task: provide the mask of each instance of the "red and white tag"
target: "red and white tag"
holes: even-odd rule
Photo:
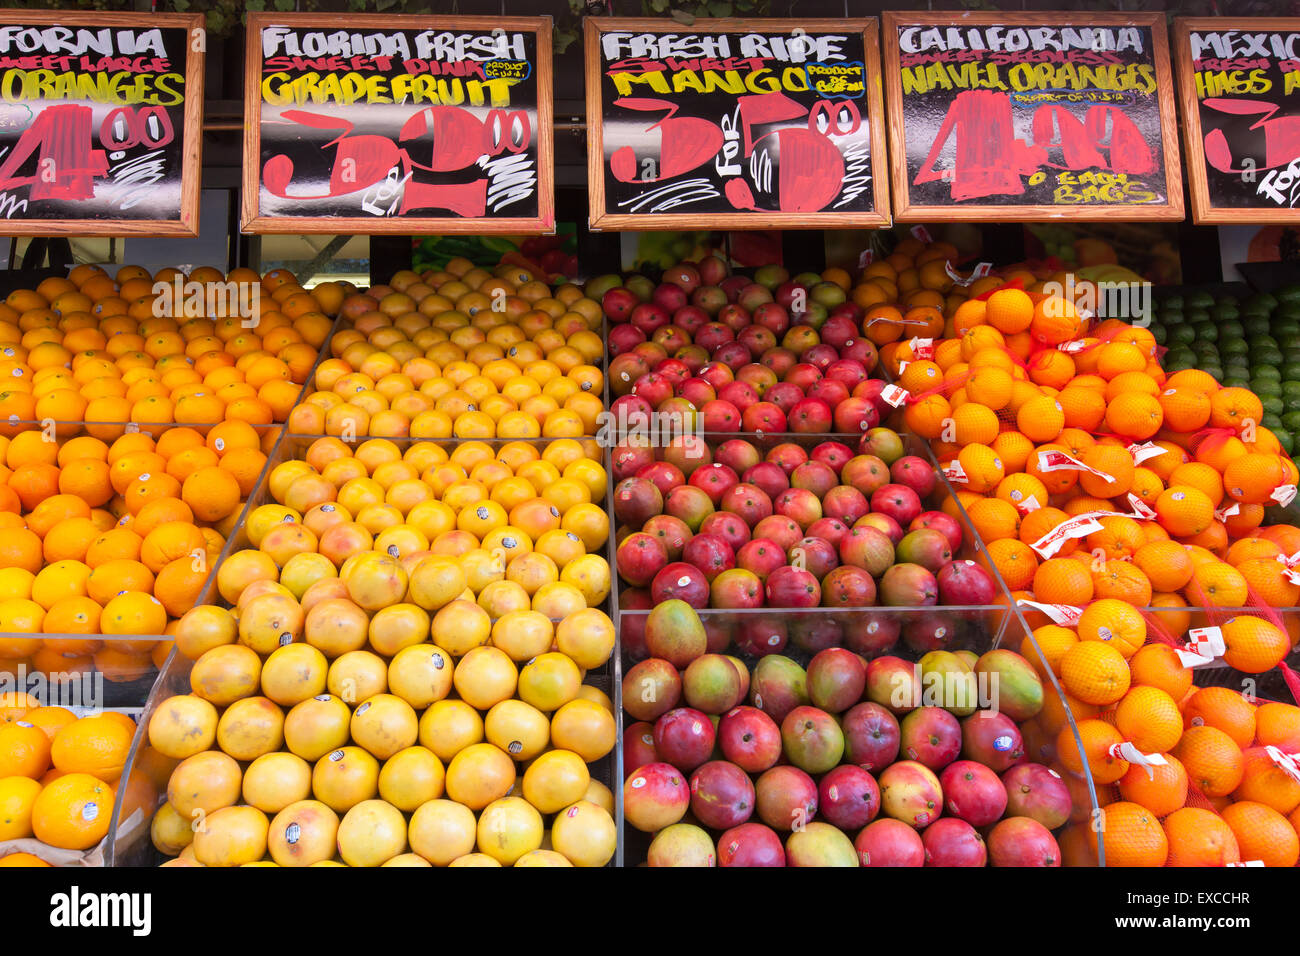
[[[1128,502],[1133,509],[1134,516],[1143,520],[1154,520],[1157,516],[1156,511],[1135,494],[1130,492],[1127,497]]]
[[[933,242],[932,237],[927,228],[923,225],[918,224],[910,230],[912,236],[921,242],[929,244]]]
[[[1223,655],[1226,650],[1221,628],[1214,626],[1193,628],[1188,631],[1188,642],[1185,648],[1175,650],[1184,666],[1191,667],[1213,663]]]
[[[1265,750],[1270,759],[1281,769],[1296,782],[1300,782],[1300,759],[1295,755],[1286,753],[1273,745],[1266,745]]]
[[[1106,473],[1085,464],[1062,451],[1056,450],[1043,450],[1038,452],[1038,469],[1043,472],[1051,472],[1061,470],[1072,470],[1086,472],[1102,478],[1109,482],[1114,482],[1114,477]]]
[[[1290,505],[1297,495],[1297,486],[1292,484],[1287,484],[1276,487],[1269,498],[1283,507]]]
[[[1223,521],[1227,518],[1236,515],[1240,513],[1240,504],[1235,501],[1215,511],[1215,516],[1216,520]]]
[[[1115,756],[1142,767],[1146,772],[1149,779],[1154,779],[1154,772],[1153,767],[1167,765],[1167,761],[1163,755],[1158,753],[1146,754],[1142,752],[1131,742],[1124,741],[1110,747],[1108,752],[1111,756]]]
[[[1276,559],[1283,567],[1283,574],[1293,583],[1300,584],[1300,550],[1291,556],[1277,555]]]
[[[1264,867],[1265,865],[1264,860],[1249,860],[1251,861],[1233,862],[1229,862],[1224,864],[1225,867]]]
[[[884,387],[880,393],[880,398],[885,402],[895,408],[900,407],[910,396],[908,391],[896,385],[890,384]]]
[[[858,265],[859,269],[865,269],[873,263],[874,259],[874,252],[872,248],[868,247],[861,252],[858,258]]]
[[[1150,441],[1143,443],[1134,443],[1129,445],[1127,449],[1133,457],[1134,465],[1140,465],[1147,460],[1157,457],[1166,453],[1167,449],[1156,445]]]
[[[1070,354],[1078,353],[1089,348],[1089,344],[1086,340],[1080,339],[1058,344],[1057,350]]]
[[[1028,607],[1038,610],[1059,626],[1066,627],[1076,627],[1083,610],[1079,607],[1059,604],[1048,604],[1021,598],[1016,601],[1018,606]]]
[[[1031,545],[1032,549],[1045,559],[1052,558],[1067,540],[1081,538],[1104,529],[1093,512],[1074,517],[1058,525]]]
[[[900,376],[904,370],[912,363],[910,361],[903,359],[905,360],[899,360],[897,370],[897,372]]]
[[[928,360],[933,358],[935,353],[935,340],[931,338],[913,337],[908,343],[910,349],[915,359],[920,360]]]
[[[1038,502],[1036,496],[1031,495],[1022,501],[1015,502],[1015,505],[1022,514],[1028,514],[1039,509],[1043,506]]]
[[[941,470],[945,478],[951,481],[955,481],[965,483],[967,480],[967,476],[960,462],[955,459],[941,465]]]
[[[968,276],[963,276],[956,272],[950,263],[945,259],[945,270],[950,279],[952,279],[955,285],[963,287],[968,287],[976,281],[991,274],[992,262],[979,262]]]

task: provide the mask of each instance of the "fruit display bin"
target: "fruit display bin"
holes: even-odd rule
[[[756,663],[771,655],[788,658],[802,668],[820,651],[842,647],[871,660],[886,654],[903,660],[909,668],[931,650],[968,651],[977,656],[1001,647],[1018,652],[1031,662],[1040,659],[1032,633],[946,479],[939,472],[927,443],[904,433],[894,455],[916,455],[936,470],[936,485],[921,506],[951,514],[961,531],[962,543],[951,557],[978,564],[996,585],[989,603],[974,605],[698,609],[710,653],[736,656],[752,674],[748,699],[758,705],[763,691],[755,689]],[[1081,749],[1070,710],[1050,668],[1041,668],[1044,700],[1052,702],[1050,735],[1035,717],[1023,723],[1025,748],[1031,761],[1043,763],[1057,776],[1066,775],[1057,755],[1057,736],[1063,726],[1071,728],[1066,745]],[[644,634],[653,603],[644,590],[633,589],[617,574],[619,651],[625,675],[636,684],[653,675],[632,674],[632,668],[648,657]],[[699,439],[711,454],[724,441],[740,438],[767,452],[786,441],[806,450],[826,441],[841,441],[842,435],[704,435]],[[1099,803],[1086,761],[1078,760],[1083,774],[1073,776],[1069,794],[1072,822],[1088,820]],[[645,859],[651,838],[628,825],[624,831],[628,865]],[[648,724],[632,725],[633,715],[625,714],[626,734],[648,734]],[[631,774],[638,759],[625,757],[624,774]],[[611,478],[620,474],[617,446]],[[638,743],[625,737],[624,747],[638,748]],[[637,694],[636,685],[622,692]],[[976,688],[987,696],[989,687]]]
[[[112,866],[119,822],[126,821],[120,831],[129,835],[146,826],[158,791],[149,772],[134,760],[143,716],[173,653],[171,633],[117,635],[100,633],[66,633],[44,632],[30,635],[8,632],[0,635],[0,672],[20,690],[36,687],[44,691],[37,696],[48,705],[64,707],[78,717],[114,712],[125,714],[136,722],[136,734],[121,774],[109,784],[114,790],[114,809],[107,835],[95,846],[84,851],[63,850],[37,843],[34,839],[16,841],[3,847],[5,852],[32,852],[59,865]],[[68,435],[55,439],[60,446],[82,434],[109,439],[125,434],[150,432],[150,428],[127,422],[109,430],[101,423],[78,422]],[[274,448],[282,437],[283,425],[254,426],[264,437],[260,445]],[[220,557],[209,562],[198,600],[214,589]],[[264,486],[269,470],[270,458],[257,477],[256,488]],[[46,433],[39,424],[25,431],[58,436],[60,425]],[[237,508],[240,522],[257,492]],[[227,554],[233,535],[226,539],[221,554]],[[156,428],[150,438],[162,433]]]
[[[73,437],[78,434],[109,434],[143,430],[158,433],[168,428],[179,426],[205,431],[222,423],[222,420],[174,421],[152,421],[147,419],[95,421],[54,417],[39,419],[10,417],[6,423],[6,432],[46,429],[52,424],[58,434]],[[302,402],[307,395],[316,370],[327,355],[328,345],[333,336],[343,325],[343,317],[339,316],[331,320],[330,332],[325,341],[316,351],[316,356],[304,382],[298,385],[298,393],[292,407]],[[289,420],[286,415],[266,423],[250,422],[254,427],[267,430],[283,430]],[[269,454],[273,446],[272,442],[263,449]]]
[[[155,866],[166,859],[150,842],[151,819],[165,797],[167,781],[175,761],[160,754],[149,744],[148,722],[161,703],[173,695],[190,693],[190,672],[194,662],[173,650],[153,685],[141,714],[123,779],[134,773],[137,779],[147,777],[154,785],[155,802],[146,805],[141,801],[120,803],[106,844],[105,863],[112,866]],[[221,559],[249,546],[248,519],[260,506],[277,503],[270,492],[269,477],[280,464],[301,459],[319,436],[283,435],[266,465],[257,490],[247,503],[235,531],[228,540]],[[616,744],[611,753],[589,765],[591,776],[610,789],[615,805],[615,822],[621,837],[609,866],[623,865],[622,827],[621,752]],[[607,664],[586,673],[583,682],[615,700],[621,680],[621,663],[616,646]],[[448,451],[468,443],[460,440],[385,439],[404,449],[422,442],[431,442]],[[511,444],[525,443],[542,451],[553,439],[510,440],[493,439],[474,442],[495,449]],[[206,585],[204,596],[198,603],[230,606],[221,597],[215,572]],[[617,627],[612,589],[599,606]],[[613,568],[612,533],[598,553]],[[622,713],[615,701],[613,713],[617,740],[622,736]],[[590,449],[598,453],[608,474],[608,450]],[[607,485],[605,499],[600,504],[609,512],[611,490]]]
[[[15,669],[21,663],[27,675],[38,675],[47,682],[54,675],[64,675],[63,679],[84,677],[92,681],[84,701],[73,701],[74,707],[104,707],[130,710],[142,708],[165,659],[165,652],[151,651],[147,644],[159,645],[172,641],[167,633],[118,635],[99,633],[67,633],[45,632],[30,634],[7,632],[0,635],[0,660],[6,673],[16,678]],[[61,436],[59,424],[47,433],[38,423],[24,433],[54,435],[59,448],[83,434],[111,441],[119,435],[141,433],[156,438],[169,426],[141,427],[129,422],[109,429],[101,424],[78,422],[70,433]],[[273,448],[281,437],[283,425],[252,426],[262,436],[261,447]],[[205,594],[214,581],[219,560],[213,560],[206,569],[207,574],[199,594]],[[134,657],[147,653],[152,654],[150,664],[121,658],[124,649]],[[264,465],[256,484],[260,487],[268,473]],[[238,505],[237,514],[243,515],[245,502]]]
[[[332,350],[335,335],[343,333],[345,338],[352,336],[362,336],[362,342],[378,349],[391,359],[386,350],[394,345],[394,339],[380,336],[385,330],[403,337],[406,332],[399,332],[391,326],[367,324],[361,329],[363,316],[350,315],[345,308],[340,314],[330,335],[324,344],[316,366],[308,377],[295,408],[312,403],[318,371],[324,361],[335,360],[344,364],[335,371],[341,374],[358,374],[361,366],[354,369],[351,363],[342,358],[343,348],[337,354]],[[369,437],[411,437],[409,433],[414,423],[405,413],[379,427],[372,420],[367,412],[365,426],[358,430],[357,441]],[[584,365],[589,364],[601,373],[599,392],[592,392],[593,384],[589,378],[581,382],[580,391],[601,398],[601,413],[609,408],[610,399],[607,369],[609,355],[603,354],[598,357],[589,357]],[[288,420],[292,434],[313,437],[336,433],[324,420],[313,415],[303,417],[291,413]],[[603,315],[598,328],[585,330],[588,335],[594,334],[586,344],[590,355],[599,344],[594,337],[598,336],[600,342],[608,342],[609,321]],[[601,435],[602,425],[598,415],[593,427],[583,427],[585,434],[565,437],[592,438]],[[479,438],[462,438],[453,434],[415,436],[433,440],[491,440]],[[415,357],[424,362],[427,357],[419,348],[412,346],[415,350]],[[404,363],[393,360],[392,372],[404,367]],[[370,295],[368,290],[358,295]],[[513,357],[508,351],[506,358]],[[323,391],[332,392],[332,387]],[[538,437],[548,437],[539,433]]]

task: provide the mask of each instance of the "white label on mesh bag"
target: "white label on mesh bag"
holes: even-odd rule
[[[1051,558],[1067,540],[1085,537],[1095,532],[1104,530],[1094,513],[1087,513],[1063,522],[1047,533],[1030,546],[1044,559]]]
[[[1209,665],[1214,663],[1214,658],[1200,655],[1186,649],[1176,648],[1175,652],[1183,666],[1189,668],[1205,665]]]
[[[1085,464],[1062,451],[1056,450],[1043,450],[1038,453],[1039,470],[1043,472],[1051,472],[1061,470],[1071,470],[1087,472],[1102,478],[1109,482],[1114,482],[1114,477],[1106,473]]]
[[[871,265],[874,259],[874,251],[870,248],[866,248],[860,254],[858,260],[858,268],[864,269]]]
[[[885,386],[882,390],[880,394],[881,399],[895,408],[899,407],[909,398],[909,393],[904,389],[896,385],[891,384]]]
[[[1284,507],[1288,506],[1296,497],[1297,493],[1297,486],[1292,484],[1287,484],[1276,487],[1269,498]]]
[[[927,360],[932,359],[935,353],[934,342],[934,338],[929,338],[913,337],[908,344],[914,356],[918,360]]]
[[[1264,860],[1249,860],[1251,861],[1235,862],[1229,862],[1224,864],[1225,867],[1264,867],[1265,865]]]
[[[1064,627],[1072,627],[1078,624],[1083,608],[1067,605],[1042,603],[1022,598],[1016,601],[1018,606],[1029,607],[1040,611],[1057,625]]]
[[[1185,648],[1175,650],[1184,666],[1190,667],[1213,663],[1216,659],[1221,658],[1226,649],[1221,629],[1214,626],[1193,628],[1188,631],[1188,642]]]
[[[919,241],[929,244],[933,242],[932,236],[924,225],[915,225],[910,231],[912,236]]]
[[[967,482],[967,476],[960,462],[955,459],[940,466],[944,477],[951,481]]]
[[[1141,444],[1135,443],[1129,445],[1127,450],[1132,454],[1135,465],[1140,465],[1145,461],[1158,456],[1165,454],[1168,450],[1149,441]]]
[[[963,287],[968,287],[976,281],[990,274],[992,267],[992,262],[979,262],[968,277],[963,277],[953,269],[950,263],[945,260],[945,270],[948,276],[953,280],[954,284]]]
[[[1070,354],[1077,353],[1089,348],[1089,343],[1085,340],[1079,339],[1057,345],[1057,350]]]
[[[1158,753],[1144,754],[1131,742],[1125,741],[1111,746],[1108,751],[1111,756],[1115,756],[1142,767],[1146,772],[1149,779],[1154,779],[1154,766],[1166,766],[1167,762],[1164,756]]]
[[[1140,519],[1149,520],[1154,520],[1157,516],[1155,510],[1148,505],[1134,493],[1129,493],[1127,497],[1128,501],[1134,512],[1134,516]]]
[[[1267,745],[1265,749],[1266,753],[1273,762],[1289,776],[1296,781],[1300,783],[1300,760],[1294,755],[1285,753],[1273,745]]]
[[[1236,502],[1231,503],[1214,512],[1216,520],[1223,521],[1227,518],[1240,513],[1240,504]]]
[[[1024,514],[1039,510],[1042,506],[1038,501],[1036,497],[1032,495],[1021,501],[1016,503],[1016,507]]]
[[[906,360],[899,360],[898,365],[898,374],[902,374],[905,369],[912,363]]]

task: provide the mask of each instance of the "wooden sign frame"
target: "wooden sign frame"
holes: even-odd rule
[[[1224,32],[1224,17],[1194,17],[1190,18],[1176,18],[1173,29],[1175,66],[1183,121],[1184,153],[1187,167],[1193,220],[1198,224],[1294,224],[1300,222],[1300,207],[1231,207],[1214,205],[1209,194],[1203,131],[1190,48],[1190,33],[1196,31]],[[1300,17],[1232,18],[1228,29],[1239,32],[1300,32]]]
[[[249,12],[247,16],[245,66],[245,128],[242,177],[241,232],[257,234],[375,234],[430,235],[464,234],[491,235],[552,234],[555,230],[553,120],[552,17],[510,17]],[[370,29],[391,31],[440,29],[491,32],[495,28],[536,34],[536,50],[538,215],[534,217],[378,216],[304,217],[262,216],[259,207],[261,172],[261,31],[266,26],[347,30]]]
[[[724,230],[885,228],[891,225],[884,124],[884,104],[879,78],[879,25],[876,18],[834,19],[697,19],[688,27],[669,19],[587,17],[584,25],[588,160],[589,224],[591,229],[658,231],[696,229]],[[599,37],[604,33],[616,32],[717,34],[722,33],[789,33],[797,28],[809,33],[860,33],[863,37],[867,114],[862,120],[869,128],[873,207],[871,212],[833,212],[793,213],[771,212],[627,214],[607,210],[604,171],[603,111],[601,97],[602,60]]]
[[[1045,222],[1067,220],[1174,221],[1184,219],[1184,201],[1177,137],[1177,119],[1164,13],[1032,12],[929,12],[889,11],[882,14],[882,39],[890,139],[891,175],[895,216],[898,222],[987,221]],[[1064,206],[1035,204],[993,204],[973,202],[923,206],[911,202],[906,148],[898,28],[912,25],[966,28],[990,26],[1045,26],[1148,27],[1152,33],[1152,60],[1155,65],[1167,202],[1156,204],[1125,204]]]
[[[194,50],[192,42],[187,44],[184,68],[185,90],[181,152],[181,200],[178,218],[173,220],[127,219],[0,219],[0,236],[160,237],[165,236],[197,237],[199,233],[199,198],[201,186],[202,127],[204,112],[204,51]],[[0,9],[0,25],[128,28],[139,30],[158,28],[187,30],[192,38],[195,30],[204,30],[203,14],[107,12],[83,12],[79,10],[44,10]]]

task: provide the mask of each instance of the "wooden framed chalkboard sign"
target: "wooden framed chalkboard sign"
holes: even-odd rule
[[[521,234],[554,232],[551,18],[249,13],[247,28],[242,230],[255,233]]]
[[[890,225],[876,20],[697,20],[689,27],[664,19],[587,18],[585,30],[590,226],[595,229],[674,230],[678,229],[861,228]]]
[[[1300,18],[1177,18],[1174,28],[1175,59],[1183,114],[1184,143],[1193,217],[1197,223],[1300,223],[1300,69]]]
[[[202,15],[16,10],[0,10],[0,236],[45,235],[120,236],[197,236],[205,38]]]
[[[1163,14],[1113,13],[886,12],[882,28],[895,216],[899,221],[964,220],[1182,220],[1183,192],[1177,143],[1175,101]]]

